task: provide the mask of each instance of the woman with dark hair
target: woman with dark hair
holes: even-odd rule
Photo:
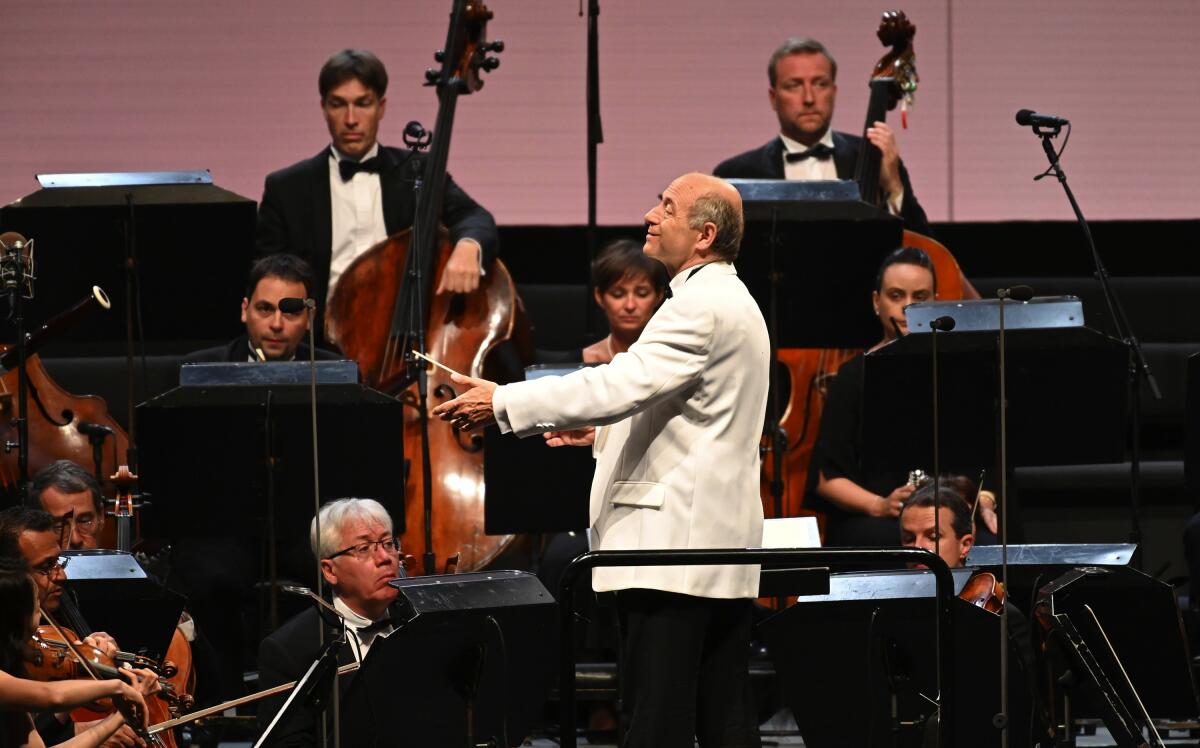
[[[607,337],[583,349],[582,360],[586,363],[608,363],[619,353],[627,351],[636,340],[664,299],[669,280],[665,267],[657,260],[643,252],[641,244],[632,240],[624,239],[612,242],[601,251],[592,266],[593,298],[605,315],[610,331]]]
[[[37,626],[39,614],[36,588],[27,569],[0,557],[0,748],[42,748],[44,744],[28,712],[67,711],[101,699],[117,697],[136,705],[142,715],[147,714],[143,695],[157,691],[157,676],[144,670],[123,671],[133,685],[117,679],[87,680],[83,679],[43,682],[28,679],[25,672],[24,651]],[[120,712],[115,712],[85,731],[58,745],[70,748],[90,748],[99,746],[126,722]]]

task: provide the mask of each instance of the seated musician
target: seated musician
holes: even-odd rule
[[[607,337],[583,349],[582,361],[586,363],[608,363],[617,354],[626,351],[636,340],[664,299],[669,280],[664,264],[643,252],[641,243],[623,238],[611,243],[601,250],[591,268],[594,300],[605,316],[610,332]]]
[[[368,50],[345,49],[328,58],[317,77],[321,108],[332,142],[315,155],[267,176],[257,222],[256,247],[258,254],[285,252],[305,258],[313,267],[315,280],[310,289],[321,311],[345,270],[359,257],[383,240],[411,226],[415,212],[411,151],[378,143],[379,127],[386,111],[388,74],[379,58]],[[453,248],[435,293],[464,293],[473,292],[498,252],[498,238],[493,217],[447,176],[440,220],[448,227]],[[319,341],[322,329],[319,316],[317,331]]]
[[[806,504],[814,510],[826,512],[825,546],[886,546],[895,544],[898,517],[903,503],[915,490],[907,484],[907,475],[901,472],[866,473],[861,466],[860,441],[864,355],[860,354],[845,363],[830,384],[810,465]],[[929,257],[919,249],[899,248],[884,259],[877,274],[872,303],[882,329],[882,339],[870,350],[875,350],[908,332],[903,308],[910,303],[933,300],[935,291],[933,267]],[[904,439],[903,427],[897,426],[896,438]]]
[[[332,589],[332,605],[344,617],[349,641],[339,660],[344,663],[365,658],[376,640],[393,632],[388,609],[399,593],[387,583],[401,576],[399,540],[394,536],[392,518],[380,503],[372,499],[346,498],[325,504],[320,510],[320,537],[315,518],[310,529],[310,542],[313,553],[319,559],[324,580]],[[318,634],[318,613],[315,606],[292,618],[262,642],[259,651],[260,686],[264,689],[301,678],[321,652]],[[272,746],[316,746],[313,715],[306,711],[296,712],[288,724],[277,726]],[[260,731],[268,726],[289,695],[284,693],[263,701],[258,713]]]
[[[92,474],[71,460],[62,459],[54,462],[34,475],[25,492],[26,502],[29,506],[44,510],[51,514],[60,529],[62,548],[73,550],[98,548],[106,516],[101,486]]]
[[[313,273],[308,263],[296,256],[285,254],[275,254],[258,259],[251,267],[241,308],[241,318],[247,332],[224,345],[193,352],[185,358],[184,363],[309,360],[307,339],[309,326],[307,310],[285,312],[279,309],[279,300],[289,298],[309,299],[313,286]],[[315,359],[328,360],[340,358],[335,354],[317,347]]]
[[[918,486],[909,485],[908,474],[898,471],[866,472],[861,465],[862,387],[864,371],[864,354],[859,354],[842,365],[828,389],[818,435],[812,454],[806,491],[806,506],[826,514],[824,543],[828,546],[894,546],[897,530],[896,519],[903,503]],[[905,305],[933,300],[936,288],[932,263],[923,250],[906,247],[895,250],[883,260],[876,276],[876,288],[872,293],[872,305],[882,329],[881,339],[870,350],[877,350],[908,332],[904,309]],[[989,492],[982,492],[980,515],[986,524],[989,542],[996,530],[995,497]],[[896,439],[906,438],[902,426],[896,426]],[[974,491],[972,487],[968,492],[974,501]]]
[[[763,146],[727,159],[714,169],[714,175],[726,178],[810,180],[853,179],[857,161],[864,146],[862,137],[832,130],[831,125],[837,93],[837,65],[828,49],[819,41],[809,38],[789,38],[774,51],[768,63],[769,101],[779,121],[780,134]],[[927,216],[916,198],[906,169],[900,158],[895,136],[886,122],[875,122],[865,133],[870,146],[880,152],[880,190],[890,212],[903,220],[906,228],[924,234],[930,234]]]
[[[975,541],[975,520],[971,505],[961,490],[963,483],[959,476],[947,476],[938,493],[937,518],[935,522],[935,491],[932,483],[927,484],[912,494],[903,504],[900,511],[900,542],[903,547],[924,549],[938,554],[951,569],[962,568]],[[1023,689],[1020,702],[1032,697],[1034,707],[1013,715],[1013,728],[1022,740],[1046,735],[1046,718],[1036,678],[1036,664],[1032,643],[1032,634],[1028,618],[1006,597],[1003,603],[1008,614],[1008,630],[1012,668],[1010,681],[1015,689]],[[1032,727],[1023,724],[1030,716],[1034,722]],[[1041,744],[1035,739],[1029,744]]]
[[[62,535],[65,527],[45,511],[16,505],[0,512],[0,544],[7,552],[8,562],[26,564],[38,589],[38,605],[63,625],[86,631],[73,604],[67,600],[62,582],[67,578],[65,559],[60,558]],[[70,736],[88,730],[92,725],[73,724],[68,713],[58,713],[53,715],[42,715],[37,720],[37,728],[49,745],[55,745]],[[82,643],[99,648],[105,655],[111,655],[120,649],[115,640],[105,632],[90,632],[82,639]],[[135,745],[136,736],[128,727],[123,727],[104,745],[121,746]]]
[[[158,689],[158,676],[147,670],[123,670],[123,679],[70,679],[45,682],[29,679],[26,669],[26,649],[40,619],[38,585],[33,581],[41,572],[31,572],[15,548],[0,549],[0,746],[37,748],[46,745],[36,728],[30,712],[60,712],[87,705],[99,699],[117,697],[129,702],[143,719],[147,712],[144,698]],[[120,711],[116,712],[56,744],[73,748],[90,748],[103,745],[143,745],[128,728]],[[129,734],[129,742],[109,742],[119,731]],[[6,541],[0,540],[0,546],[11,545],[11,537]]]

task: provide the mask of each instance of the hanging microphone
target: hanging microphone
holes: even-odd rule
[[[1026,109],[1021,109],[1016,114],[1016,123],[1022,126],[1045,127],[1059,127],[1069,125],[1069,120],[1053,115],[1039,113]]]
[[[296,313],[301,311],[306,308],[315,309],[316,305],[315,299],[309,298],[288,297],[279,300],[278,307],[281,312],[288,314]]]
[[[1016,285],[1008,288],[997,289],[997,297],[1002,299],[1006,298],[1016,301],[1027,301],[1033,298],[1034,294],[1034,290],[1029,285]]]
[[[931,330],[950,331],[954,329],[956,325],[956,322],[954,318],[949,316],[941,316],[929,321],[929,327]]]

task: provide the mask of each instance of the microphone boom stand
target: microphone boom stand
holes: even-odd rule
[[[1061,132],[1061,125],[1034,126],[1033,132],[1039,136],[1050,164],[1049,173],[1053,173],[1062,186],[1088,244],[1095,268],[1095,276],[1099,282],[1119,338],[1128,345],[1131,353],[1129,375],[1131,419],[1133,423],[1130,450],[1130,491],[1131,527],[1130,540],[1140,548],[1142,536],[1140,516],[1140,434],[1141,416],[1139,379],[1144,378],[1156,401],[1162,398],[1161,392],[1146,360],[1139,341],[1133,332],[1120,302],[1112,288],[1107,270],[1101,259],[1087,222],[1082,213],[1059,162],[1059,156],[1050,140]]]

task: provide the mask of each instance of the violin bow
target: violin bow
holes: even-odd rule
[[[241,705],[252,702],[293,689],[299,681],[291,681],[251,694],[237,698],[150,726],[146,732],[152,736],[160,732],[178,727]],[[336,674],[340,676],[356,671],[360,667],[360,663],[354,662],[339,667]]]

